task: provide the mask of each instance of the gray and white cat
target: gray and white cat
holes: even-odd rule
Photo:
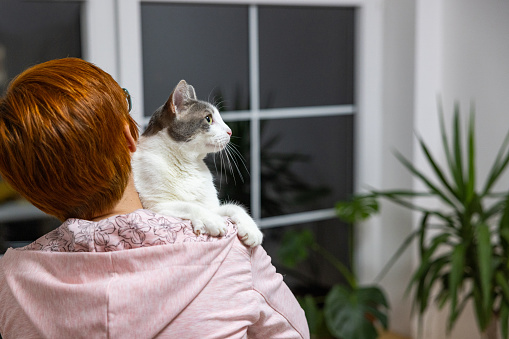
[[[140,138],[137,149],[133,156],[132,162],[135,184],[144,208],[160,213],[191,220],[195,233],[203,233],[215,236],[224,234],[227,227],[224,216],[228,216],[236,223],[239,235],[244,243],[249,246],[255,246],[261,244],[263,236],[256,224],[243,207],[235,204],[220,204],[212,175],[204,161],[207,154],[223,150],[229,142],[232,133],[230,128],[224,123],[217,109],[212,104],[197,99],[194,88],[181,79],[165,104],[153,113],[147,128]]]

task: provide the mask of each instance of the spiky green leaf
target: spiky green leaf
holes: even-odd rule
[[[451,308],[448,323],[448,329],[451,329],[459,314],[459,310],[457,308],[458,297],[458,293],[461,291],[461,287],[463,283],[463,278],[465,267],[465,260],[466,246],[463,242],[454,247],[452,252],[451,265],[449,277],[449,289],[451,298],[450,303]]]
[[[478,262],[480,278],[480,282],[482,302],[482,306],[486,311],[491,308],[491,304],[492,298],[491,293],[493,272],[492,261],[492,254],[491,233],[488,225],[484,224],[479,224],[477,227],[477,238]]]

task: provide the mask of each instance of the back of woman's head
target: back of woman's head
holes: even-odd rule
[[[129,114],[125,93],[110,75],[88,62],[73,57],[43,63],[28,69],[19,75],[10,83],[4,98],[0,99],[0,173],[6,181],[39,209],[62,220],[71,217],[89,219],[112,208],[122,197],[131,171],[129,147],[123,132],[127,124],[136,141],[139,133],[136,124]]]

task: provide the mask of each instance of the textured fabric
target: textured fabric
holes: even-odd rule
[[[129,249],[186,242],[206,242],[217,241],[222,238],[214,237],[207,235],[195,235],[189,221],[157,214],[146,210],[139,210],[134,213],[116,216],[95,222],[79,219],[68,219],[58,228],[25,247],[18,250],[36,250],[58,252],[108,252]],[[230,226],[223,238],[229,238],[235,235],[236,227],[228,220],[224,221]]]
[[[130,214],[113,217],[97,222],[69,219],[58,228],[23,249],[9,249],[0,261],[0,331],[4,339],[15,338],[309,338],[308,327],[303,312],[291,292],[276,272],[262,247],[247,248],[237,238],[235,225],[228,220],[228,232],[224,237],[195,236],[188,221],[159,215],[145,210],[140,210]]]

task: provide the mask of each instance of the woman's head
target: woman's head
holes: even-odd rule
[[[0,101],[0,173],[8,183],[41,210],[62,220],[71,217],[89,219],[112,208],[122,197],[131,171],[129,146],[123,131],[127,125],[135,141],[139,137],[136,124],[129,114],[125,93],[111,76],[94,65],[80,59],[67,58],[47,62],[31,67],[16,77],[10,84],[4,97]]]

